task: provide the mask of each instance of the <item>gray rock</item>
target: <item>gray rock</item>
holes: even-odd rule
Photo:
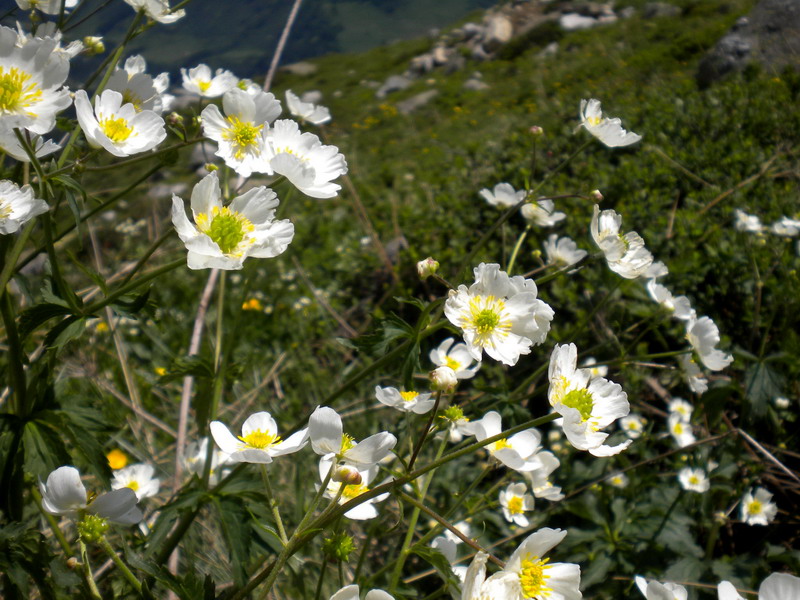
[[[397,108],[400,113],[407,115],[430,102],[439,92],[435,89],[431,89],[415,95],[403,101],[397,103]]]
[[[376,91],[376,97],[381,98],[385,98],[390,93],[404,89],[410,86],[412,82],[410,78],[400,75],[389,76],[382,86]]]
[[[472,78],[465,81],[463,85],[463,89],[471,91],[482,91],[490,88],[490,86],[483,81],[479,79]]]
[[[443,65],[447,63],[449,58],[453,51],[441,45],[435,47],[432,53],[433,60],[436,65]]]
[[[317,65],[307,62],[299,62],[282,66],[281,70],[300,76],[307,76],[316,73],[318,69]]]
[[[449,74],[458,71],[462,70],[466,65],[466,58],[458,52],[451,52],[446,63],[444,65],[444,71]]]
[[[626,19],[633,17],[636,13],[636,8],[632,6],[629,6],[622,9],[618,14],[619,18]]]
[[[513,25],[511,21],[507,16],[501,14],[497,14],[490,17],[487,24],[483,39],[483,45],[484,49],[491,52],[510,41],[513,35]]]
[[[462,29],[465,38],[468,39],[474,37],[483,37],[485,30],[486,29],[479,24],[470,22],[465,24]]]
[[[560,27],[566,31],[573,31],[589,29],[599,24],[599,22],[596,18],[576,13],[568,13],[566,14],[562,14],[559,20]]]
[[[642,10],[643,17],[647,19],[665,17],[676,17],[681,15],[681,8],[672,4],[664,2],[650,2],[645,4]]]
[[[559,47],[558,42],[554,41],[543,48],[538,54],[539,57],[545,58],[554,56],[558,53]]]
[[[424,74],[430,72],[435,66],[435,60],[433,54],[427,53],[414,57],[410,62],[410,69],[413,73],[420,74]]]

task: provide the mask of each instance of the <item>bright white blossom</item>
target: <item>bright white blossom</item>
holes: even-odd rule
[[[652,280],[656,280],[669,274],[669,270],[663,262],[659,261],[654,261],[648,268],[645,272],[643,276],[644,278]]]
[[[95,100],[94,111],[85,90],[78,90],[75,94],[75,107],[79,123],[90,145],[95,148],[101,147],[117,157],[125,157],[153,149],[166,138],[164,119],[151,110],[137,111],[132,103],[124,103],[123,95],[113,90],[105,90]]]
[[[491,455],[508,467],[519,472],[532,471],[544,467],[538,455],[542,449],[541,442],[541,433],[533,428],[515,434],[507,438],[502,438],[485,446]],[[497,435],[503,431],[500,413],[491,410],[482,419],[471,422],[464,429],[475,436],[479,442]]]
[[[147,17],[157,22],[164,24],[170,24],[185,16],[185,11],[182,9],[175,11],[171,10],[169,4],[169,0],[126,0],[124,1],[137,11],[144,11]]]
[[[724,369],[733,361],[733,357],[716,348],[720,340],[719,329],[710,317],[704,316],[697,319],[690,319],[687,323],[686,337],[701,361],[707,368],[713,371],[718,371]]]
[[[522,472],[522,475],[528,482],[535,498],[545,499],[551,501],[561,501],[564,497],[560,486],[555,486],[549,479],[550,475],[560,466],[560,462],[551,451],[539,451],[536,456],[541,466],[535,470]]]
[[[528,220],[541,227],[551,227],[566,218],[566,213],[554,211],[554,204],[552,200],[544,198],[524,204],[520,210],[523,217]]]
[[[220,97],[228,91],[236,87],[238,83],[238,79],[234,74],[227,70],[217,69],[213,76],[210,67],[204,64],[201,64],[188,70],[182,67],[181,71],[184,89],[188,91],[199,95],[206,98],[213,98]]]
[[[359,600],[359,585],[350,585],[342,588],[335,593],[329,600]],[[382,590],[378,589],[371,590],[365,595],[364,600],[394,600],[393,596]]]
[[[630,439],[638,439],[642,434],[644,429],[645,421],[639,414],[630,414],[629,415],[621,418],[619,422],[621,428]]]
[[[360,442],[356,442],[352,436],[344,433],[341,417],[332,409],[328,407],[317,407],[309,419],[309,431],[312,448],[314,452],[326,458],[337,456],[342,462],[350,464],[361,470],[368,469],[389,456],[397,441],[395,436],[387,432],[382,432],[372,435]]]
[[[610,269],[626,279],[635,279],[646,273],[653,261],[653,256],[645,247],[644,241],[637,233],[632,231],[622,235],[620,231],[622,217],[613,210],[605,210],[601,212],[598,205],[594,205],[593,214],[590,227],[592,236],[596,244],[603,252]]]
[[[691,303],[686,296],[673,296],[669,289],[662,285],[657,283],[655,279],[649,279],[646,285],[647,292],[653,300],[671,313],[674,318],[681,320],[689,320],[696,317],[696,313],[692,308]]]
[[[107,519],[120,524],[129,525],[141,522],[143,515],[136,505],[137,499],[136,494],[129,488],[118,489],[108,493],[102,494],[90,501],[77,469],[71,466],[62,466],[50,473],[45,483],[40,482],[43,509],[48,513],[73,517],[84,511]]]
[[[383,404],[404,412],[412,412],[416,414],[423,414],[429,412],[433,406],[435,402],[430,393],[421,393],[414,391],[400,391],[393,387],[384,387],[376,386],[375,390],[376,398]]]
[[[757,233],[762,232],[764,228],[758,217],[754,215],[750,215],[739,209],[734,210],[735,220],[734,226],[736,230],[744,232]]]
[[[691,425],[678,413],[670,413],[668,417],[668,424],[669,432],[680,447],[684,447],[693,443],[696,441]]]
[[[57,15],[61,12],[62,0],[16,0],[18,7],[23,10],[37,10],[49,15]],[[63,3],[65,12],[69,11],[77,5],[78,0],[66,0]]]
[[[635,576],[635,582],[638,588],[647,600],[687,600],[688,594],[686,588],[678,584],[670,583],[663,583],[653,580],[647,582],[642,576]]]
[[[612,475],[606,479],[606,482],[613,487],[620,489],[624,489],[629,484],[629,480],[626,474],[622,472],[619,472]]]
[[[685,400],[678,398],[673,398],[668,404],[668,410],[670,414],[675,413],[680,415],[681,420],[687,423],[690,422],[693,409],[693,405]]]
[[[137,112],[144,110],[150,110],[160,115],[165,109],[162,94],[166,87],[163,81],[157,84],[156,80],[146,72],[146,63],[143,57],[135,55],[127,59],[122,69],[118,69],[112,74],[104,89],[118,91],[123,97],[122,103],[131,103]],[[158,77],[165,78],[168,86],[169,73],[163,73]]]
[[[247,418],[242,426],[242,435],[235,437],[221,421],[212,421],[209,426],[212,435],[218,447],[226,454],[230,462],[240,462],[268,464],[276,457],[297,452],[306,446],[309,434],[307,428],[300,430],[283,441],[278,433],[277,425],[274,419],[268,412],[257,412]]]
[[[708,477],[703,469],[697,468],[685,467],[678,472],[678,479],[680,484],[684,490],[697,492],[698,493],[704,493],[709,490],[710,484]]]
[[[621,125],[621,120],[617,118],[602,117],[601,104],[597,99],[583,100],[580,104],[580,111],[581,125],[590,133],[608,147],[622,147],[631,145],[641,140],[641,136],[635,133],[626,131]]]
[[[11,181],[3,179],[0,183],[0,234],[8,234],[15,233],[25,223],[35,217],[48,211],[49,207],[45,200],[35,198],[33,188],[27,184],[20,188]]]
[[[475,283],[468,288],[463,284],[456,290],[451,290],[445,305],[445,314],[451,323],[461,328],[468,351],[475,360],[480,360],[483,350],[491,357],[508,365],[516,365],[520,355],[530,353],[532,346],[544,342],[554,315],[552,307],[537,298],[537,288],[534,282],[521,276],[510,277],[496,264],[481,263],[474,271]]]
[[[154,477],[155,473],[154,467],[149,464],[137,464],[113,471],[113,478],[111,482],[111,488],[115,490],[123,488],[129,488],[134,491],[138,500],[154,496],[158,493],[160,486],[160,482],[158,478]]]
[[[293,238],[295,226],[288,220],[275,220],[275,211],[279,203],[275,192],[263,186],[252,189],[237,197],[227,206],[222,206],[220,185],[216,172],[212,172],[201,180],[192,191],[191,202],[194,224],[189,221],[182,199],[173,194],[172,221],[180,238],[188,249],[188,265],[190,269],[218,268],[230,270],[241,269],[246,258],[272,258],[284,252]]]
[[[529,521],[524,513],[534,510],[534,498],[531,494],[527,493],[527,487],[525,483],[511,483],[505,490],[501,490],[499,494],[499,502],[506,520],[515,524],[521,527],[528,527]]]
[[[704,376],[702,372],[690,354],[678,355],[678,361],[680,364],[685,381],[692,391],[698,394],[703,394],[708,388],[708,381]]]
[[[544,243],[544,247],[547,265],[554,265],[560,268],[570,266],[580,261],[587,256],[588,252],[578,248],[577,244],[569,237],[563,237],[559,238],[557,234],[551,234]]]
[[[503,182],[498,184],[491,190],[487,188],[480,190],[479,194],[491,205],[505,208],[509,208],[515,206],[526,198],[527,194],[526,190],[516,191],[513,186],[508,183]]]
[[[429,355],[431,362],[438,366],[445,366],[451,368],[455,373],[456,379],[469,379],[475,376],[481,365],[480,361],[476,362],[464,343],[455,343],[455,338],[447,338],[436,348],[432,350]]]
[[[19,22],[17,22],[17,46],[23,48],[30,42],[34,40],[41,40],[48,38],[55,42],[54,53],[63,53],[68,59],[72,59],[84,50],[85,46],[83,42],[76,39],[63,48],[61,44],[63,36],[62,32],[58,30],[56,22],[50,22],[42,23],[37,27],[35,32],[25,32]]]
[[[563,418],[562,427],[567,438],[574,447],[581,450],[588,450],[593,456],[604,457],[617,454],[627,448],[633,440],[629,440],[613,447],[603,444],[609,434],[599,431],[618,419],[627,415],[630,409],[626,394],[619,385],[601,377],[592,378],[589,369],[577,368],[577,347],[573,344],[555,346],[550,361],[548,375],[550,383],[548,397],[551,405]]]
[[[777,513],[777,506],[772,500],[773,494],[763,488],[760,487],[755,489],[755,493],[751,490],[745,493],[741,501],[740,518],[749,525],[765,525],[774,520]]]
[[[205,437],[199,441],[193,441],[188,445],[184,458],[184,466],[188,472],[202,477],[205,467],[206,460],[208,453],[209,438]],[[229,455],[220,451],[215,446],[212,451],[209,481],[210,485],[216,485],[224,473],[230,466]]]
[[[0,26],[0,114],[0,126],[7,128],[24,128],[36,134],[43,135],[54,128],[56,114],[72,104],[68,88],[62,87],[69,73],[69,59],[64,53],[55,51],[58,43],[54,38],[32,38],[21,48],[17,45],[18,39],[17,32],[7,27]]]
[[[718,592],[718,600],[745,600],[737,591],[735,587],[731,582],[727,581],[723,581],[719,583],[717,588]]]
[[[779,220],[772,224],[770,227],[771,232],[782,237],[794,237],[800,234],[800,219],[792,219],[784,216]]]
[[[0,149],[12,157],[21,162],[30,162],[30,157],[18,139],[12,128],[0,124]],[[46,140],[38,135],[30,136],[28,131],[22,134],[28,136],[30,144],[34,151],[35,157],[40,158],[49,155],[58,150],[61,146],[50,140]]]
[[[330,110],[323,106],[319,106],[309,102],[304,102],[295,94],[290,90],[286,90],[286,98],[287,108],[292,115],[304,122],[316,125],[323,125],[331,120]]]
[[[795,600],[800,598],[800,578],[786,573],[773,573],[766,578],[761,584],[759,588],[758,595],[759,600]]]
[[[336,196],[341,186],[332,182],[338,177],[347,173],[347,165],[345,159],[336,146],[322,144],[318,137],[311,133],[301,133],[296,122],[284,119],[276,121],[273,128],[267,134],[270,156],[270,165],[274,172],[285,176],[295,187],[308,196],[316,198],[330,198]]]

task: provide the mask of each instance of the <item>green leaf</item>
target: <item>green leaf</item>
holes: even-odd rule
[[[167,373],[159,378],[159,383],[166,383],[181,379],[187,376],[192,376],[198,379],[212,379],[214,376],[214,369],[209,359],[198,355],[188,355],[175,359],[167,370]]]
[[[455,575],[447,558],[438,550],[429,546],[423,546],[416,544],[411,547],[411,551],[419,556],[437,570],[437,571],[446,582],[450,586],[454,589],[458,589],[459,585],[459,581]]]
[[[69,342],[81,336],[85,330],[88,319],[74,316],[71,316],[61,322],[48,332],[44,339],[44,343],[47,348],[60,348]]]
[[[115,301],[112,305],[118,312],[132,317],[143,310],[147,304],[150,298],[151,289],[149,286],[145,291],[137,295],[129,295],[123,296]]]
[[[782,390],[786,379],[778,372],[768,365],[766,361],[762,360],[749,366],[745,375],[745,393],[755,417],[763,417],[766,413],[770,402],[774,397],[782,395]]]
[[[605,554],[601,554],[593,558],[582,565],[581,573],[580,588],[583,590],[594,584],[604,581],[615,564],[613,560]]]
[[[25,455],[24,463],[26,471],[44,479],[51,472],[60,466],[72,463],[71,458],[60,435],[45,424],[34,421],[30,421],[25,424],[23,432],[23,443]]]
[[[234,580],[238,586],[243,586],[247,580],[247,567],[249,555],[249,542],[251,534],[251,529],[247,511],[242,504],[241,499],[231,496],[227,496],[214,501],[217,506],[225,540],[231,556],[231,564]]]
[[[108,294],[108,288],[104,277],[90,267],[83,261],[74,256],[74,254],[68,250],[66,250],[66,255],[75,266],[88,277],[101,289],[104,294]]]
[[[20,313],[18,329],[20,339],[24,340],[42,324],[53,318],[72,314],[72,310],[63,303],[41,303],[26,309]]]

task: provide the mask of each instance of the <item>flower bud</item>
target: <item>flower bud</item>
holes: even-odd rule
[[[97,515],[86,515],[82,521],[77,524],[77,529],[83,541],[89,543],[96,542],[100,540],[109,528],[108,521],[104,518]]]
[[[441,391],[446,393],[450,393],[454,391],[457,385],[458,381],[454,370],[446,366],[440,366],[429,374],[429,378],[431,382],[431,388],[436,391]]]
[[[343,467],[338,469],[337,469],[332,478],[336,482],[341,482],[347,485],[360,485],[362,482],[362,477],[358,471],[347,467]]]
[[[597,202],[600,202],[605,198],[599,190],[596,189],[591,192],[590,193],[590,197]]]
[[[204,166],[205,170],[209,172],[217,171],[219,167],[216,165],[212,163],[206,163]]]
[[[105,46],[102,37],[98,36],[86,36],[83,40],[84,45],[86,54],[90,55],[94,55],[101,54],[105,51]]]
[[[352,537],[345,533],[341,532],[329,538],[325,538],[322,546],[323,552],[328,559],[346,562],[349,560],[350,554],[354,551],[355,547]]]
[[[532,126],[529,131],[535,137],[541,137],[544,133],[544,131],[542,127],[538,126]]]
[[[183,116],[178,113],[174,111],[167,115],[166,120],[169,125],[176,126],[182,126],[184,122]]]
[[[424,280],[437,272],[439,267],[439,262],[432,258],[433,257],[429,257],[417,263],[417,269],[420,279]]]
[[[69,569],[75,569],[79,564],[79,563],[76,557],[69,557],[71,558],[67,559],[66,564]]]

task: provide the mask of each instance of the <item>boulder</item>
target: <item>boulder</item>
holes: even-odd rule
[[[502,46],[510,41],[513,35],[513,26],[511,20],[506,16],[502,14],[495,14],[490,17],[487,23],[482,44],[486,51],[491,52]]]
[[[490,86],[483,81],[479,79],[475,78],[470,78],[464,82],[463,87],[465,90],[472,91],[482,91],[490,88]]]
[[[382,86],[376,91],[376,97],[380,98],[384,98],[389,94],[396,91],[402,90],[410,86],[413,81],[407,77],[400,75],[391,75],[386,80]]]
[[[559,25],[566,31],[574,31],[588,29],[593,27],[599,24],[598,19],[590,16],[585,16],[578,13],[568,13],[566,14],[562,14],[559,20]]]
[[[400,113],[407,115],[425,105],[438,94],[438,90],[432,89],[415,95],[407,99],[397,103],[397,108]]]

